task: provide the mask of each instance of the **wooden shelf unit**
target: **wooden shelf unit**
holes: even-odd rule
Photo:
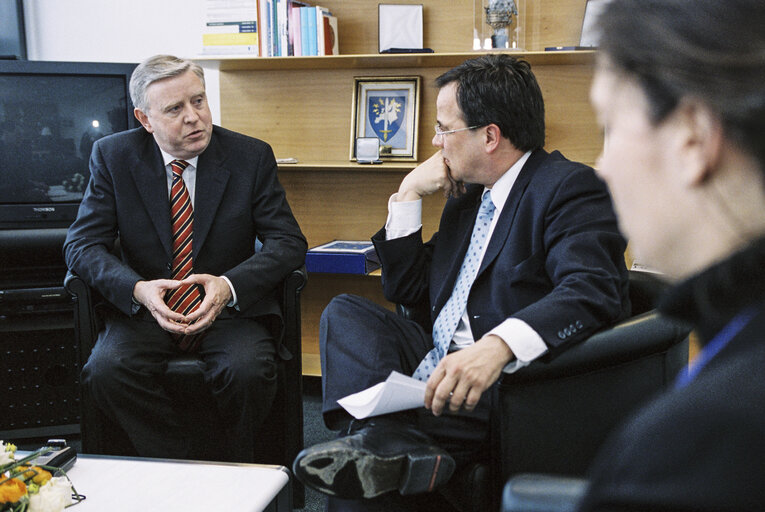
[[[441,67],[452,68],[470,57],[493,52],[487,51],[475,51],[475,52],[404,54],[339,55],[331,56],[247,58],[223,57],[215,59],[220,71],[277,70],[323,70],[368,68],[399,69]],[[543,51],[507,51],[503,52],[521,57],[533,66],[554,65],[588,64],[594,52],[588,50],[547,52]]]
[[[397,190],[401,180],[418,162],[387,162],[381,165],[361,165],[349,160],[354,76],[422,76],[422,82],[418,144],[418,161],[426,160],[434,151],[431,143],[436,115],[434,79],[443,72],[484,52],[472,50],[473,2],[403,1],[424,4],[425,46],[435,49],[433,54],[378,55],[377,50],[377,1],[319,1],[339,18],[340,55],[323,57],[219,58],[222,126],[268,141],[278,158],[295,157],[299,163],[279,165],[279,177],[296,217],[311,247],[335,239],[367,239],[385,223],[388,197]],[[602,137],[587,99],[595,51],[549,52],[537,51],[546,47],[577,44],[585,0],[534,0],[520,19],[530,22],[526,31],[528,52],[508,52],[531,63],[545,97],[548,149],[559,149],[566,157],[593,165],[602,148]],[[357,293],[392,308],[382,296],[378,276],[311,274],[302,299],[304,374],[319,375],[318,348],[318,325],[321,312],[332,297],[341,293]],[[426,198],[423,205],[423,236],[427,239],[436,230],[445,199],[439,195]]]

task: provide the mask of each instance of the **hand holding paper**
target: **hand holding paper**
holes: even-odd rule
[[[342,407],[357,419],[380,415],[424,406],[425,383],[397,372],[393,371],[385,381],[357,393],[347,396],[337,401]]]

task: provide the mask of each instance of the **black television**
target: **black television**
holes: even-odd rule
[[[0,0],[0,59],[26,59],[27,55],[26,45],[23,0]]]
[[[89,158],[93,143],[103,136],[139,126],[134,117],[128,89],[129,79],[137,64],[0,60],[0,230],[67,228],[74,219],[89,178]]]

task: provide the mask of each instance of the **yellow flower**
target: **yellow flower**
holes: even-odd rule
[[[26,486],[24,482],[14,478],[3,480],[0,484],[0,504],[7,503],[15,503],[26,494]]]
[[[20,475],[26,480],[32,479],[32,482],[40,486],[43,485],[51,479],[52,477],[51,473],[42,468],[38,466],[33,466],[23,465],[24,470],[20,468]]]
[[[20,461],[16,461],[14,456],[15,446],[5,444],[0,441],[0,467],[0,511],[49,512],[61,512],[72,503],[81,501],[84,497],[71,494],[76,492],[66,475],[59,477],[52,477],[51,473],[40,466],[33,466],[25,461],[33,460],[46,451],[45,447],[25,457]]]

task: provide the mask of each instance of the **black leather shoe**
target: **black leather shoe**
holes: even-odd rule
[[[430,438],[410,426],[387,422],[368,422],[358,430],[344,437],[309,447],[300,452],[293,464],[293,472],[302,483],[323,493],[346,499],[372,498],[397,489],[403,495],[429,492],[448,481],[455,469],[454,459],[444,450],[434,445]]]

